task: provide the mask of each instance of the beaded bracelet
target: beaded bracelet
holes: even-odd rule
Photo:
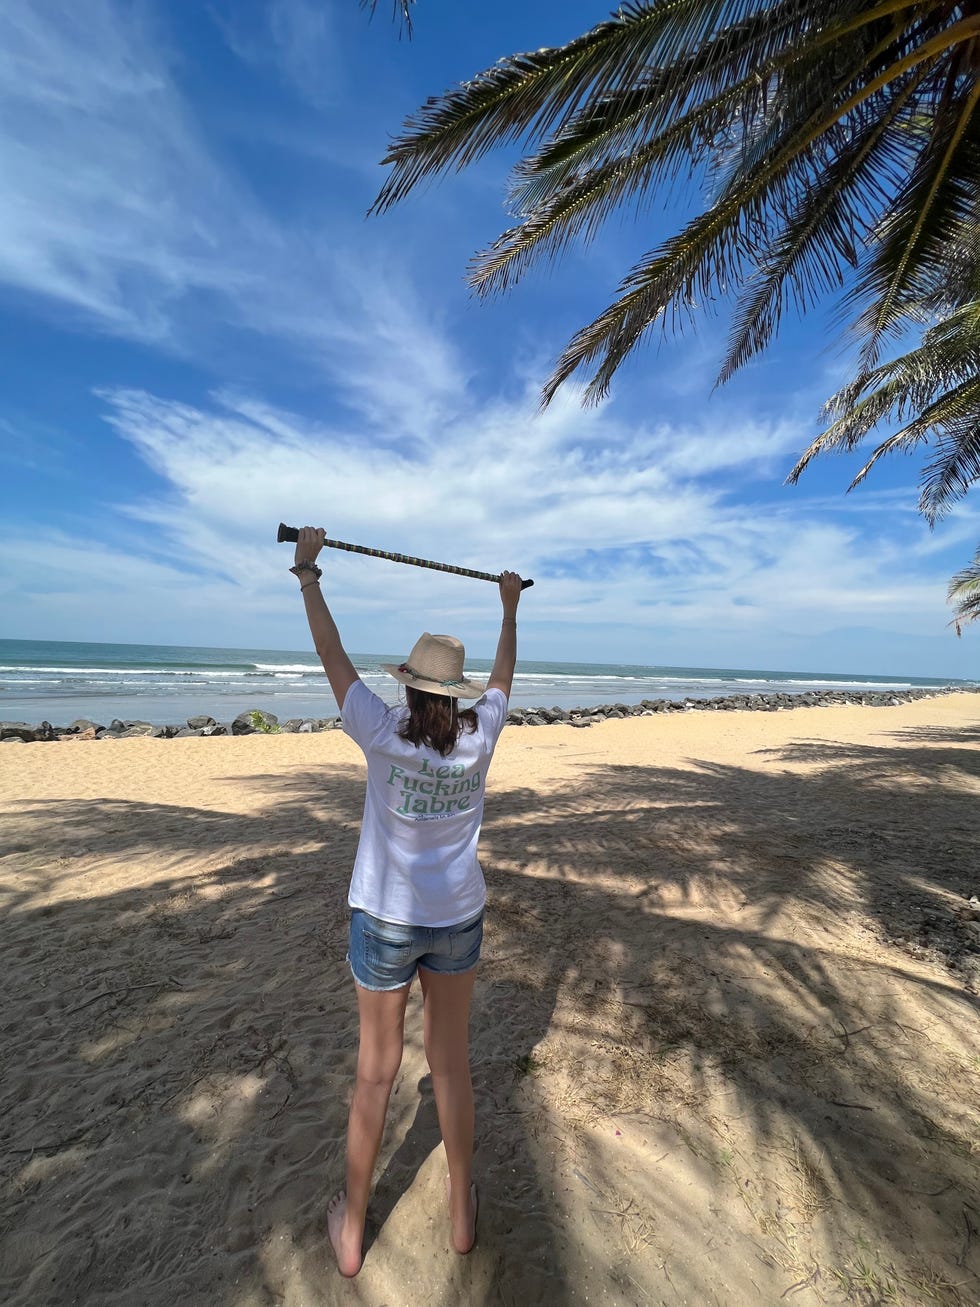
[[[314,579],[304,583],[300,587],[301,592],[310,586],[319,585],[319,580],[315,578]]]
[[[302,560],[288,570],[298,577],[301,572],[306,571],[314,573],[318,581],[322,576],[322,569],[317,566],[312,560]]]

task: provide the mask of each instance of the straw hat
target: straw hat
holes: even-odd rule
[[[427,632],[418,639],[406,661],[398,665],[382,664],[383,669],[401,683],[428,693],[451,697],[478,698],[485,692],[486,686],[464,677],[464,647],[460,641],[448,635],[433,635]]]

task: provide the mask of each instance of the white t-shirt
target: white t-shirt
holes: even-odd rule
[[[476,851],[483,816],[486,773],[507,713],[507,699],[501,690],[492,688],[473,706],[479,722],[475,733],[464,727],[454,751],[445,759],[432,749],[401,739],[397,732],[407,716],[407,708],[389,708],[358,679],[348,690],[342,708],[343,729],[363,750],[367,764],[367,783],[361,832],[348,899],[350,905],[389,922],[431,927],[453,925],[478,915],[486,901],[486,886]]]

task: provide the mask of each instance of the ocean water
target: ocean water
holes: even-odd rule
[[[0,640],[0,720],[63,725],[84,717],[106,725],[114,718],[148,721],[158,725],[181,724],[190,716],[207,714],[226,722],[249,709],[262,708],[281,719],[334,716],[339,711],[316,655],[312,652],[11,640]],[[969,683],[937,679],[741,669],[562,663],[520,660],[514,683],[511,707],[587,707],[615,703],[634,704],[645,698],[678,700],[771,692],[791,693],[817,689],[856,690],[930,688]],[[397,700],[399,685],[380,669],[383,662],[398,663],[404,654],[352,654],[352,660],[368,686],[391,704]],[[490,672],[490,661],[469,658],[466,673],[480,680]]]

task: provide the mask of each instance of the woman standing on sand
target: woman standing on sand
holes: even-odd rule
[[[362,826],[348,900],[352,910],[348,958],[355,982],[360,1028],[356,1081],[348,1120],[346,1186],[328,1206],[328,1229],[341,1274],[352,1277],[360,1270],[368,1194],[381,1142],[390,1092],[402,1058],[405,1010],[412,981],[418,971],[424,1006],[424,1043],[448,1165],[447,1190],[454,1249],[467,1254],[476,1240],[477,1190],[471,1179],[474,1115],[468,1044],[470,1003],[482,939],[486,890],[477,855],[487,769],[505,719],[516,659],[516,615],[522,579],[513,572],[502,572],[499,586],[503,617],[493,669],[486,687],[464,678],[464,647],[452,637],[422,634],[405,663],[384,669],[406,686],[406,709],[390,709],[362,683],[348,656],[319,587],[321,571],[315,564],[325,531],[305,526],[299,531],[293,571],[299,578],[314,643],[341,711],[344,730],[365,751],[368,773]],[[478,698],[474,708],[460,711],[459,698]]]

